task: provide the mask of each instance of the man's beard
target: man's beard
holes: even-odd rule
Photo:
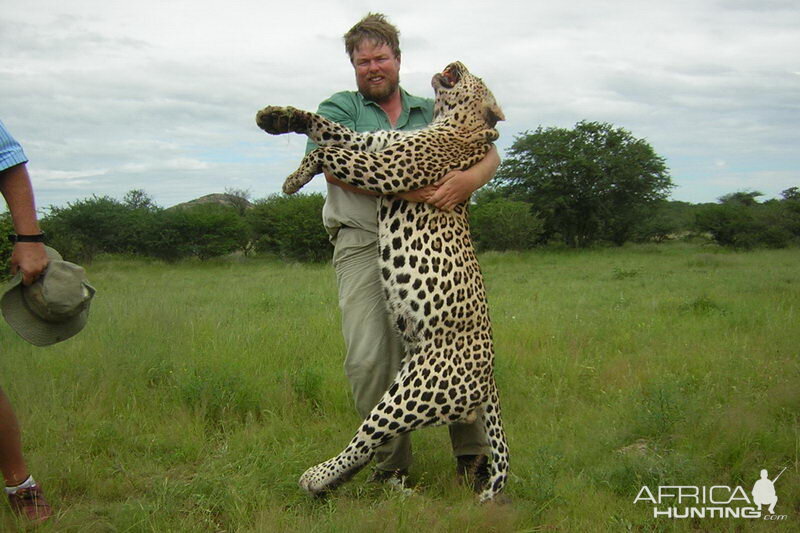
[[[386,101],[396,92],[399,87],[399,80],[379,87],[372,87],[368,85],[365,87],[359,87],[359,90],[366,99],[379,104]]]

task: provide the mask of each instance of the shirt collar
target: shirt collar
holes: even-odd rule
[[[410,94],[401,87],[399,87],[401,98],[402,111],[395,128],[398,129],[402,128],[408,121],[411,109],[424,109],[425,99],[420,97],[414,96]],[[377,103],[371,100],[366,99],[360,91],[355,91],[364,105],[372,105],[383,111]]]
[[[424,107],[425,98],[414,96],[410,94],[403,88],[399,87],[403,109],[420,108]],[[358,95],[361,101],[366,105],[374,105],[380,107],[377,103],[364,97],[364,95],[359,91],[355,91]]]
[[[423,109],[425,106],[426,99],[421,97],[416,96],[408,94],[401,86],[400,91],[404,109],[409,108],[407,109],[418,108]]]

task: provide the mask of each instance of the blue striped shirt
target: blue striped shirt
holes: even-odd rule
[[[9,168],[28,161],[28,160],[20,144],[10,135],[0,120],[0,172]]]

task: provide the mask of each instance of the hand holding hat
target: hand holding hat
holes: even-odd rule
[[[10,261],[10,269],[12,277],[18,272],[22,272],[22,281],[23,285],[29,285],[35,281],[43,272],[46,267],[49,260],[46,248],[41,242],[18,242],[14,245]]]
[[[84,269],[78,265],[65,261],[56,250],[46,247],[49,263],[42,275],[29,286],[22,285],[22,273],[18,272],[9,284],[0,301],[0,309],[7,322],[23,339],[37,346],[46,346],[68,339],[82,330],[86,323],[90,304],[96,290],[88,283]]]

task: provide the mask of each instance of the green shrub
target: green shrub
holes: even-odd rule
[[[42,220],[42,227],[48,235],[48,242],[67,259],[83,262],[89,262],[99,253],[130,253],[135,246],[134,242],[137,237],[137,229],[131,218],[131,209],[109,196],[93,197],[69,203],[66,207],[50,207],[48,215]]]
[[[169,261],[191,256],[204,260],[229,254],[246,246],[249,239],[248,227],[243,218],[239,216],[235,208],[213,204],[202,204],[186,208],[164,210],[155,215],[149,228],[145,246],[148,255]]]
[[[636,229],[632,240],[638,242],[653,242],[660,243],[664,242],[679,231],[679,228],[675,221],[661,215],[656,215],[641,223]]]
[[[204,204],[183,208],[164,210],[154,205],[149,197],[142,190],[133,190],[127,194],[122,202],[107,196],[95,196],[70,203],[65,207],[50,207],[49,212],[42,220],[42,227],[48,235],[48,242],[67,259],[79,262],[89,262],[99,253],[146,255],[166,260],[173,260],[193,256],[204,260],[245,248],[250,238],[247,225],[234,208],[215,204]]]
[[[790,218],[784,216],[788,210],[782,203],[747,205],[739,203],[728,202],[728,203],[705,206],[696,213],[696,230],[709,233],[716,242],[723,246],[741,249],[751,249],[756,247],[783,248],[789,245],[794,238],[791,229],[788,225]]]
[[[41,221],[42,228],[47,234],[48,243],[60,252],[65,259],[80,262],[90,262],[98,253],[141,254],[145,253],[146,238],[153,222],[153,217],[159,210],[142,190],[133,190],[126,194],[123,202],[107,196],[95,196],[70,203],[65,207],[49,206],[49,212]]]
[[[327,234],[322,224],[322,209],[325,199],[320,193],[287,196],[272,195],[262,200],[257,200],[247,214],[247,219],[256,238],[256,250],[260,252],[274,253],[284,258],[301,261],[324,261],[330,258],[332,248]]]
[[[544,230],[543,221],[536,215],[532,213],[530,205],[525,202],[498,198],[473,206],[471,214],[471,233],[478,249],[503,251],[508,250],[521,250],[533,247],[540,239]]]
[[[724,204],[707,205],[697,212],[695,223],[697,231],[708,232],[719,245],[732,247],[745,248],[752,247],[756,241],[756,234],[759,228],[748,208],[744,205]]]
[[[0,280],[4,280],[10,277],[10,261],[13,249],[13,244],[8,240],[7,235],[13,233],[14,229],[10,214],[7,212],[0,215]]]

